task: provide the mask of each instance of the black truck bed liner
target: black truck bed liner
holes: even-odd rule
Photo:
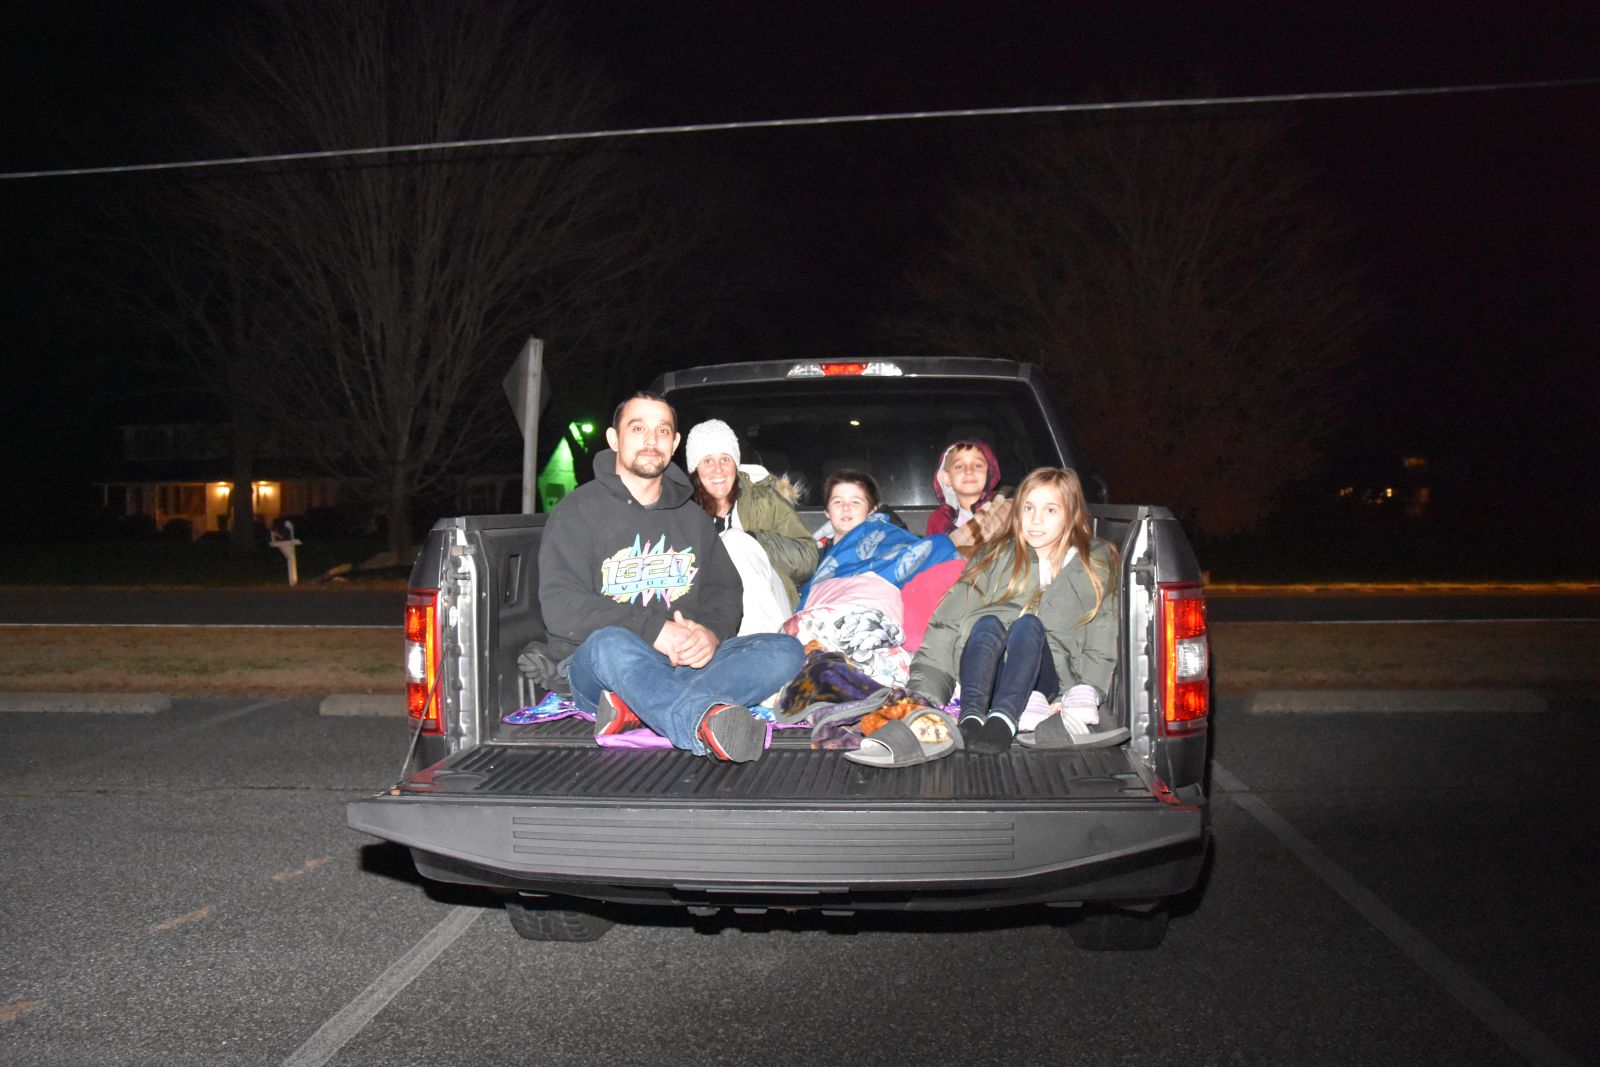
[[[713,800],[719,802],[834,804],[904,800],[959,800],[963,802],[1083,802],[1087,800],[1155,802],[1120,747],[1073,752],[1015,749],[999,758],[961,753],[909,768],[870,768],[846,760],[841,753],[813,751],[807,730],[776,730],[772,748],[761,760],[746,764],[728,764],[672,750],[605,749],[595,746],[590,722],[575,718],[519,728],[501,741],[465,750],[399,784],[403,793],[481,797],[561,798],[579,801]]]

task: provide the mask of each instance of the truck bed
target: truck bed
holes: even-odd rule
[[[592,723],[574,718],[542,724],[501,727],[498,741],[461,752],[400,785],[402,792],[472,796],[552,797],[617,800],[704,799],[769,803],[928,800],[1043,802],[1098,800],[1154,800],[1120,748],[1055,753],[1017,748],[1003,757],[975,757],[962,753],[917,766],[892,769],[869,768],[844,759],[842,753],[813,751],[808,729],[775,729],[772,748],[762,759],[749,764],[729,764],[668,750],[607,749],[595,746]]]

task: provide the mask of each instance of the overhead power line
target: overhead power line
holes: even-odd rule
[[[742,130],[836,126],[927,120],[1212,107],[1451,95],[1600,85],[1600,77],[1581,78],[1390,89],[1195,97],[1089,103],[917,111],[671,125],[432,142],[364,148],[338,149],[153,163],[54,169],[0,173],[0,180],[14,180],[207,169],[302,161],[367,158],[404,153],[441,153],[455,150],[578,142]]]

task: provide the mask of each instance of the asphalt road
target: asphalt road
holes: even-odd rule
[[[391,583],[379,588],[353,583],[339,586],[211,588],[13,588],[0,601],[0,624],[274,625],[401,626],[405,590]],[[1600,619],[1600,586],[1581,592],[1561,594],[1516,592],[1365,593],[1309,592],[1215,593],[1208,598],[1209,617],[1217,622],[1354,621],[1409,619]]]
[[[682,917],[639,914],[592,945],[526,943],[479,897],[420,885],[404,853],[346,829],[343,802],[386,785],[401,761],[402,727],[392,719],[319,718],[314,700],[186,701],[159,715],[6,714],[0,758],[0,853],[8,861],[0,909],[0,1063],[39,1065],[756,1063],[1435,1064],[1591,1063],[1600,1061],[1599,853],[1572,771],[1600,760],[1600,703],[1557,702],[1543,715],[1252,716],[1224,700],[1213,725],[1216,852],[1207,883],[1154,953],[1081,952],[1048,916],[1033,911],[964,917],[876,918],[845,928],[804,917],[739,917],[699,928]]]

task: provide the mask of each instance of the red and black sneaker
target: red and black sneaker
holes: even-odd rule
[[[602,690],[597,706],[594,732],[596,736],[616,734],[643,726],[642,720],[615,692]]]
[[[697,736],[707,747],[711,755],[721,760],[733,762],[746,762],[756,760],[764,750],[767,730],[765,724],[740,705],[717,704],[710,707],[697,728]]]

